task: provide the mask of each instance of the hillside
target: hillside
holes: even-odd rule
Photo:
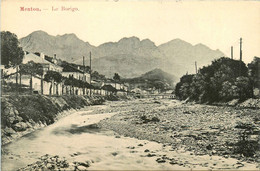
[[[123,38],[116,42],[107,42],[96,47],[79,39],[75,34],[69,34],[52,36],[42,31],[36,31],[23,38],[20,39],[21,46],[26,50],[32,52],[42,52],[49,56],[53,56],[54,52],[60,59],[78,64],[82,64],[82,56],[85,56],[88,60],[89,52],[92,51],[93,69],[109,77],[110,77],[117,72],[123,77],[136,77],[155,68],[160,68],[167,72],[179,77],[187,72],[194,73],[194,62],[197,61],[198,67],[209,64],[214,59],[224,56],[224,54],[218,50],[213,50],[202,44],[193,45],[180,39],[175,39],[156,47],[155,43],[148,39],[141,40],[136,37]],[[90,63],[87,60],[86,65]]]
[[[139,84],[139,83],[143,84],[144,88],[152,88],[169,89],[173,88],[177,81],[178,81],[177,77],[161,70],[157,68],[145,73],[138,77],[126,79],[124,79],[122,80],[131,84]]]

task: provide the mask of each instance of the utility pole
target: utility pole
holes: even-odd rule
[[[242,57],[242,38],[240,38],[240,55],[239,68],[239,76],[241,76],[241,71]],[[239,96],[241,100],[241,89],[240,87]]]
[[[240,38],[240,59],[239,63],[240,61],[239,66],[239,76],[241,76],[241,70],[242,56],[242,38]]]
[[[197,75],[197,62],[195,60],[195,69]]]
[[[233,59],[233,46],[231,46],[231,59]]]
[[[91,84],[91,68],[92,70],[91,63],[91,50],[90,53],[90,86]],[[91,88],[90,87],[90,97],[92,92]]]
[[[83,79],[84,83],[86,81],[85,70],[85,58],[83,55]],[[85,83],[83,85],[83,95],[85,95]]]
[[[242,38],[240,38],[240,61],[242,61]]]

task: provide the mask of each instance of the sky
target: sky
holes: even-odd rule
[[[75,1],[62,0],[58,1],[50,0],[2,0],[1,5],[1,31],[10,31],[16,34],[20,38],[24,37],[34,31],[41,30],[55,36],[67,33],[74,33],[82,40],[96,46],[109,41],[115,42],[124,37],[136,36],[142,39],[150,38],[157,45],[165,43],[173,39],[179,38],[193,44],[202,43],[215,50],[219,48],[226,56],[230,56],[230,47],[234,46],[234,58],[239,60],[239,39],[242,37],[243,60],[247,63],[253,60],[254,55],[260,57],[260,1],[187,1],[179,0],[175,1],[157,0],[101,0],[97,1],[91,0],[85,1],[81,0]],[[28,8],[38,8],[42,11],[21,11],[21,7]],[[61,11],[62,7],[79,9],[73,12],[70,10]],[[55,12],[51,9],[59,9]]]

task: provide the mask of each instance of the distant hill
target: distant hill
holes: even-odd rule
[[[20,39],[21,46],[26,50],[32,52],[42,52],[49,56],[53,56],[53,54],[57,54],[57,58],[78,64],[83,64],[82,59],[84,55],[88,61],[84,62],[88,65],[89,63],[88,59],[90,50],[92,52],[93,66],[92,68],[100,73],[112,78],[114,73],[119,73],[122,77],[129,78],[136,77],[155,68],[159,68],[178,77],[182,76],[185,72],[195,73],[194,62],[197,61],[198,67],[209,64],[214,59],[224,56],[224,54],[218,50],[213,50],[202,44],[193,45],[180,39],[175,39],[156,47],[155,43],[148,39],[141,40],[136,37],[123,38],[116,42],[107,42],[96,47],[79,39],[75,34],[69,34],[52,36],[42,31],[36,31],[23,38]]]
[[[122,80],[131,84],[137,84],[141,83],[142,86],[146,88],[153,88],[153,87],[157,88],[162,85],[164,86],[161,86],[170,89],[168,88],[173,88],[177,81],[178,81],[177,77],[173,75],[163,71],[161,69],[155,68],[157,69],[154,69],[141,75],[141,76],[133,78],[124,79]]]

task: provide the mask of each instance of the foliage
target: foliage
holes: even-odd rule
[[[178,82],[175,89],[176,96],[183,100],[184,99],[185,99],[189,96],[190,92],[190,88],[188,87],[190,87],[192,82],[192,77],[193,79],[194,75],[183,75],[185,76],[181,77],[179,84]]]
[[[100,74],[96,71],[95,70],[92,74],[91,72],[91,76],[92,80],[106,80],[106,79],[105,75]]]
[[[242,100],[248,98],[252,96],[252,88],[250,80],[248,77],[248,69],[245,64],[245,63],[235,60],[223,57],[212,62],[212,65],[206,66],[199,70],[199,73],[195,75],[184,75],[176,86],[175,90],[176,96],[181,99],[185,99],[189,97],[192,101],[193,100],[200,102],[208,102],[227,101],[236,98],[238,98]]]
[[[63,80],[65,80],[64,83],[64,85],[69,85],[74,87],[85,88],[93,88],[93,86],[92,86],[88,83],[81,80],[75,79],[74,77],[70,76],[69,78],[63,77]]]
[[[47,71],[47,72],[44,76],[44,80],[48,82],[52,82],[53,81],[57,83],[63,82],[62,81],[62,76],[59,72],[53,71]]]
[[[114,80],[116,81],[120,81],[120,77],[118,73],[115,73],[113,77]]]
[[[20,64],[22,62],[24,55],[23,51],[21,47],[19,47],[19,42],[16,35],[15,34],[8,31],[2,31],[1,34],[1,64],[5,66],[5,68],[8,68],[13,67]]]
[[[41,64],[33,62],[34,61],[30,61],[26,64],[21,64],[20,67],[20,72],[21,74],[25,74],[36,75],[43,76],[43,68]]]

